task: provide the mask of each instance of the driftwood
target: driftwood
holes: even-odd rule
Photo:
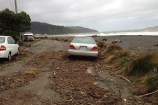
[[[158,93],[158,90],[156,90],[156,91],[142,95],[138,96],[139,98],[151,95],[157,93]],[[120,75],[116,75],[116,76],[124,79],[130,83],[131,83],[131,81],[124,77]]]
[[[141,98],[142,97],[148,96],[154,94],[158,92],[158,90],[155,91],[150,93],[148,93],[143,95],[137,96]]]
[[[120,75],[116,75],[116,76],[121,78],[125,80],[130,83],[131,83],[131,81],[125,77],[124,77]]]
[[[113,43],[121,43],[122,41],[118,39],[117,39],[112,42]]]

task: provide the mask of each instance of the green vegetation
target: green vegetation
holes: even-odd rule
[[[13,36],[17,41],[20,32],[24,32],[28,30],[29,28],[30,30],[30,22],[31,20],[29,15],[24,12],[19,13],[15,14],[14,12],[9,10],[10,9],[7,9],[0,11],[0,35],[8,35]]]
[[[158,73],[154,72],[152,72],[148,74],[145,84],[145,87],[147,87],[146,91],[150,92],[157,89],[158,85]]]
[[[141,55],[137,57],[137,55],[133,61],[132,63],[131,61],[130,67],[126,72],[127,75],[130,76],[142,76],[146,74],[151,71],[154,67],[154,63],[153,65],[152,59],[154,56],[154,54],[147,54],[145,55]]]
[[[122,75],[130,79],[134,84],[134,93],[137,94],[143,94],[154,91],[158,89],[158,54],[153,53],[151,54],[147,54],[141,53],[133,54],[129,51],[124,49],[117,45],[116,44],[104,45],[101,44],[101,46],[108,46],[105,48],[106,47],[102,47],[102,50],[100,51],[104,52],[104,55],[101,56],[107,59],[105,59],[108,63],[112,64],[116,73],[118,72],[119,74],[121,71],[121,75]]]
[[[111,46],[107,46],[106,51],[106,53],[110,54],[114,54],[115,56],[114,52],[115,53],[119,51],[123,49],[119,46],[114,44],[109,45]]]
[[[105,41],[100,41],[96,44],[101,48],[107,47],[106,46]]]

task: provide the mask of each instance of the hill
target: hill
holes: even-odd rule
[[[158,26],[154,26],[156,27],[149,27],[144,29],[144,31],[154,31],[152,32],[158,31]]]
[[[72,27],[68,27],[71,31],[71,33],[87,33],[92,32],[96,32],[98,31],[94,30],[91,29],[78,26],[70,26]]]
[[[94,32],[98,32],[95,30],[91,29],[78,26],[67,27],[65,26],[59,26],[46,23],[36,22],[31,22],[31,26],[29,31],[33,32],[35,34],[46,34],[50,35],[57,34],[63,34],[78,33],[85,33]]]

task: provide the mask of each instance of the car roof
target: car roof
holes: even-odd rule
[[[90,36],[76,36],[73,38],[83,38],[81,37],[86,38],[84,37],[90,38],[94,38]]]
[[[26,32],[22,35],[33,35],[31,36],[35,35],[31,32]]]
[[[11,37],[9,36],[0,36],[1,37]]]

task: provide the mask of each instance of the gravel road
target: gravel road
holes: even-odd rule
[[[17,56],[14,60],[9,63],[5,61],[0,63],[0,104],[3,105],[64,105],[123,105],[139,105],[151,105],[149,104],[144,104],[142,100],[134,96],[131,92],[131,84],[112,73],[112,68],[105,64],[103,59],[95,59],[82,57],[78,57],[68,58],[67,53],[69,42],[65,42],[52,40],[41,40],[34,44],[30,47],[23,48],[23,55]]]

